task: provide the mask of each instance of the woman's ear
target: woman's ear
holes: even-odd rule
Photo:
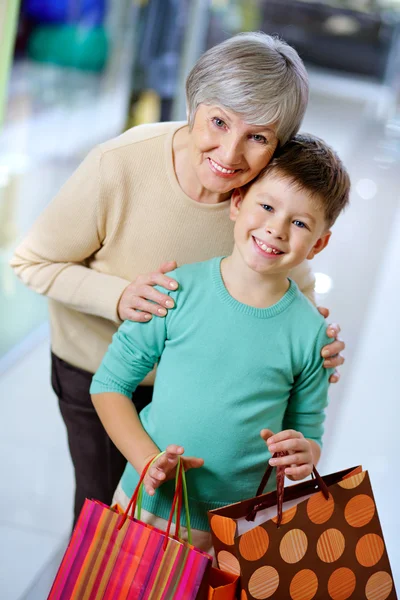
[[[331,237],[331,231],[327,231],[319,238],[312,248],[307,256],[307,259],[310,260],[317,254],[321,252],[328,245],[330,237]]]
[[[231,197],[230,212],[230,218],[232,221],[236,221],[236,219],[240,211],[240,209],[243,199],[243,193],[241,189],[237,188],[238,189],[234,189]]]

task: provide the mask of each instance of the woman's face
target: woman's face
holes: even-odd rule
[[[263,126],[249,125],[237,114],[219,106],[200,104],[196,113],[193,127],[190,134],[190,159],[200,184],[209,191],[222,194],[244,185],[256,177],[263,168],[269,163],[276,148],[278,142],[273,125]]]

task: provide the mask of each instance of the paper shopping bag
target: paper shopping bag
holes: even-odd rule
[[[145,469],[129,505],[123,515],[99,502],[86,500],[47,600],[184,600],[205,597],[208,584],[208,572],[212,560],[210,556],[179,539],[180,512],[182,507],[182,495],[186,494],[183,465],[179,462],[175,495],[166,533],[142,522],[129,514],[132,509],[134,516],[136,504],[141,497],[143,479],[150,462]],[[176,532],[173,538],[169,532],[174,514],[176,523]]]
[[[284,474],[279,472],[276,492],[261,495],[272,469],[268,468],[256,497],[208,512],[218,566],[223,570],[240,575],[241,600],[259,600],[269,598],[276,600],[397,600],[391,569],[368,474],[359,467],[335,473],[323,478],[314,470],[316,479],[284,488]]]
[[[209,581],[208,600],[235,600],[236,596],[237,586],[239,577],[230,573],[222,571],[219,569],[212,567],[209,577]]]

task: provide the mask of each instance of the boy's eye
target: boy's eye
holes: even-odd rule
[[[263,135],[255,134],[253,136],[252,134],[252,139],[257,142],[263,144],[269,143],[268,142],[267,140]]]
[[[219,128],[223,128],[225,126],[225,122],[221,119],[217,117],[214,117],[212,120],[213,123]]]
[[[273,209],[273,207],[269,205],[265,204],[261,204],[261,207],[265,210],[269,212],[271,212]]]
[[[303,222],[299,220],[294,220],[293,223],[294,224],[298,227],[301,228],[308,228],[306,224]]]

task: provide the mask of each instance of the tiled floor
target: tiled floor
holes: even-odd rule
[[[347,360],[340,385],[332,387],[321,473],[329,472],[361,463],[370,471],[394,573],[400,587],[400,520],[397,507],[399,494],[397,448],[398,351],[396,334],[399,330],[398,297],[400,293],[400,209],[399,204],[400,142],[395,129],[379,118],[386,98],[377,87],[365,82],[313,73],[311,101],[303,129],[320,135],[335,146],[349,167],[353,181],[352,205],[335,226],[331,246],[314,261],[314,271],[330,276],[332,285],[328,293],[320,294],[320,303],[331,307],[333,319],[341,323],[347,346]],[[0,476],[0,532],[2,541],[0,552],[0,598],[7,600],[44,600],[67,539],[70,525],[73,487],[72,473],[64,429],[49,381],[49,351],[45,328],[32,335],[17,361],[18,349],[8,361],[0,379],[0,446],[2,458]],[[44,300],[18,287],[6,264],[15,237],[21,235],[88,148],[99,140],[112,136],[122,124],[121,111],[110,107],[122,106],[125,91],[117,86],[114,91],[120,104],[115,104],[109,86],[95,116],[87,110],[88,98],[95,98],[98,87],[94,86],[69,112],[67,128],[58,117],[66,114],[64,101],[51,100],[44,106],[36,99],[35,110],[40,117],[25,134],[23,156],[30,156],[35,146],[30,135],[39,136],[38,154],[33,161],[35,168],[24,168],[19,148],[20,169],[11,204],[7,242],[2,245],[2,259],[0,307],[3,323],[7,325],[2,336],[5,350],[13,346],[44,320]],[[9,129],[4,131],[8,146],[1,145],[3,151],[16,157],[15,137]],[[18,114],[14,113],[9,125],[23,140],[23,131]],[[63,143],[54,145],[54,137],[61,138],[67,129],[69,134]],[[16,332],[15,322],[26,321]],[[56,92],[62,98],[59,79]],[[98,118],[107,114],[116,120]]]

